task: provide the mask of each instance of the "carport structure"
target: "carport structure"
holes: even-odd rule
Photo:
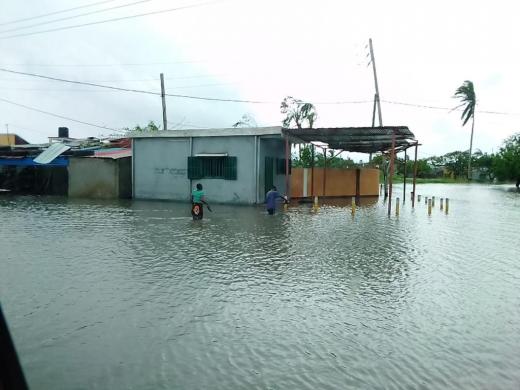
[[[325,128],[287,128],[281,129],[285,138],[286,160],[285,178],[288,186],[289,179],[289,169],[290,147],[291,143],[309,143],[313,145],[312,170],[314,166],[314,145],[319,144],[325,151],[329,149],[349,152],[367,153],[371,155],[379,152],[389,158],[388,191],[385,183],[385,194],[391,196],[388,205],[388,212],[390,216],[392,204],[392,192],[395,157],[398,152],[405,151],[405,162],[407,150],[411,147],[415,147],[415,154],[413,178],[412,207],[415,203],[415,194],[417,167],[417,151],[419,144],[414,135],[407,126],[381,126],[377,127],[347,127]],[[405,167],[404,194],[406,194],[406,169]],[[325,158],[325,173],[327,167]]]

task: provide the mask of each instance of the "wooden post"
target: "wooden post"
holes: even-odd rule
[[[392,201],[393,179],[394,171],[395,149],[396,137],[395,130],[393,130],[392,133],[392,145],[390,159],[390,164],[388,177],[389,187],[389,193],[388,212],[388,216],[392,215],[391,214]]]
[[[400,200],[398,196],[396,199],[396,208],[395,210],[396,216],[399,216],[400,206]]]
[[[289,179],[289,165],[290,151],[289,136],[287,135],[286,134],[285,141],[285,191],[286,195],[289,199],[290,195],[290,191],[289,186],[290,188]]]
[[[360,168],[357,168],[356,171],[356,201],[360,202],[359,201],[360,195],[360,180],[361,172]]]
[[[355,197],[352,197],[351,200],[351,214],[354,215],[356,211],[356,202]]]
[[[312,143],[311,146],[311,197],[315,196],[314,195],[314,173],[315,147]]]
[[[445,207],[445,214],[448,215],[449,209],[449,198],[446,198]]]
[[[403,204],[405,203],[406,195],[406,189],[407,171],[407,151],[405,148],[404,155],[404,168],[403,191]]]
[[[370,37],[369,42],[369,47],[371,60],[373,71],[375,87],[375,102],[377,105],[378,112],[379,126],[383,126],[382,114],[381,109],[380,98],[378,84],[376,68],[375,59],[372,42],[372,40]]]
[[[442,197],[440,200],[440,210],[442,211],[444,207],[443,208],[443,203],[444,199]]]
[[[385,201],[387,197],[388,199],[388,168],[387,155],[386,157],[383,153],[383,188],[385,195]]]
[[[428,199],[428,216],[431,216],[432,208],[432,200],[430,199]]]
[[[163,130],[167,130],[167,118],[166,107],[165,94],[164,77],[163,73],[160,73],[161,90],[162,106],[163,126]]]
[[[418,143],[419,142],[416,142],[415,147],[414,170],[413,175],[412,194],[413,194],[412,203],[412,207],[416,206],[415,205],[416,191],[416,180],[418,164],[417,163]],[[420,201],[420,199],[417,200]]]
[[[322,196],[325,196],[326,192],[326,182],[327,164],[327,158],[326,151],[327,153],[327,148],[324,148],[324,163],[323,180],[323,192]]]

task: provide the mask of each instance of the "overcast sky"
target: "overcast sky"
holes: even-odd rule
[[[441,109],[429,109],[388,103],[397,102],[452,108],[458,103],[451,97],[456,89],[466,78],[474,82],[478,99],[474,147],[487,152],[496,151],[504,138],[519,131],[520,109],[515,91],[520,84],[520,25],[516,20],[519,11],[512,1],[439,1],[253,0],[151,0],[111,10],[105,9],[134,3],[138,0],[115,0],[46,17],[11,23],[16,20],[101,2],[97,0],[0,0],[0,68],[140,90],[160,92],[159,73],[165,73],[167,93],[204,97],[262,101],[268,103],[254,104],[206,101],[172,97],[166,98],[169,128],[228,127],[249,112],[260,126],[280,124],[279,102],[288,94],[316,104],[319,118],[316,126],[356,126],[371,125],[374,88],[372,70],[368,65],[366,43],[373,38],[379,80],[384,125],[408,125],[422,143],[421,156],[468,149],[470,126],[461,127],[460,113]],[[119,129],[149,122],[163,123],[160,96],[115,91],[0,72],[0,98],[89,123]],[[0,123],[31,142],[44,142],[47,136],[56,135],[58,126],[68,126],[72,137],[108,135],[110,131],[50,116],[0,101]],[[198,6],[154,15],[24,36],[15,35],[175,8],[197,4]],[[510,115],[485,114],[478,111],[500,111]],[[104,10],[77,18],[72,16]],[[360,101],[365,103],[327,104]]]

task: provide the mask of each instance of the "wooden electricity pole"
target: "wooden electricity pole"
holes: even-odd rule
[[[163,130],[167,130],[167,118],[166,107],[165,94],[164,77],[163,73],[160,73],[161,88],[162,108],[163,126]]]
[[[372,123],[372,127],[375,127],[375,123],[376,111],[377,110],[379,122],[379,126],[382,127],[383,125],[382,115],[377,75],[376,66],[374,53],[372,41],[370,37],[369,42],[370,62],[372,65],[374,80],[375,88],[374,103],[373,108]],[[383,167],[384,189],[385,199],[388,195],[388,164],[384,161],[385,157],[383,155]]]

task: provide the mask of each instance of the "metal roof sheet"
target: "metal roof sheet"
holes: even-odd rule
[[[395,145],[396,149],[403,149],[415,144],[415,135],[405,126],[384,126],[382,127],[351,127],[329,128],[303,129],[283,129],[283,133],[289,136],[292,142],[296,143],[301,142],[307,143],[316,142],[327,144],[330,149],[340,149],[345,151],[366,153],[383,152],[390,150],[392,146],[392,139],[395,132]]]
[[[35,158],[34,157],[34,162],[41,164],[48,164],[61,154],[66,151],[70,149],[70,146],[65,145],[61,143],[54,143],[46,149]]]
[[[106,158],[117,159],[127,157],[131,157],[132,155],[132,150],[128,148],[110,148],[106,149],[96,150],[93,156],[89,156],[91,157],[96,158]]]

